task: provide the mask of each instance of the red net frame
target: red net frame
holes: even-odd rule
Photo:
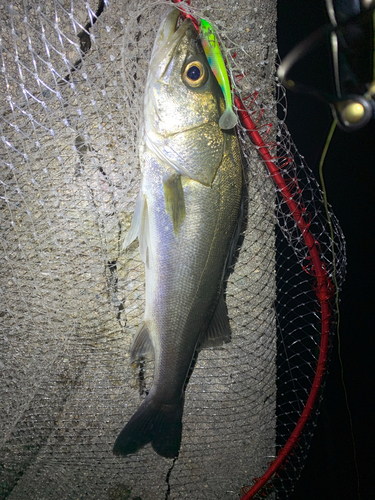
[[[311,258],[312,266],[312,273],[316,279],[316,285],[315,292],[321,308],[321,337],[319,357],[311,390],[303,411],[294,429],[287,442],[279,452],[277,457],[271,464],[261,478],[257,479],[251,489],[240,500],[248,500],[254,497],[266,484],[286,461],[299,439],[307,421],[314,410],[316,402],[320,392],[324,375],[326,370],[329,343],[331,310],[330,300],[335,293],[333,284],[329,277],[319,252],[319,243],[309,230],[309,223],[305,221],[304,215],[305,209],[295,200],[271,154],[244,105],[240,98],[236,95],[235,102],[242,123],[246,128],[247,132],[262,158],[290,211],[300,231]]]

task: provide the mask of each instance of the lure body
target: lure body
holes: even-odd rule
[[[220,128],[225,129],[232,129],[237,123],[237,117],[232,108],[232,96],[228,76],[217,38],[216,38],[212,27],[209,22],[202,18],[200,28],[203,48],[208,61],[213,72],[222,90],[224,97],[226,108],[219,121]]]

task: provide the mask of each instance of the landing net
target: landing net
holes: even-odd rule
[[[122,239],[129,228],[140,183],[138,156],[144,87],[153,40],[168,7],[167,2],[47,0],[16,1],[0,4],[0,210],[1,224],[0,329],[1,404],[0,499],[18,500],[107,499],[111,500],[288,498],[304,464],[315,425],[336,317],[336,296],[345,275],[345,247],[341,230],[331,210],[327,215],[317,182],[297,151],[277,109],[285,109],[284,92],[274,78],[276,53],[275,33],[276,9],[275,1],[197,1],[182,8],[197,19],[204,16],[214,26],[226,56],[242,126],[237,127],[243,151],[247,192],[246,213],[240,247],[225,289],[232,331],[231,343],[202,351],[187,389],[180,456],[174,461],[159,457],[149,446],[123,459],[111,454],[116,436],[139,405],[152,384],[153,367],[149,363],[136,370],[129,365],[130,344],[144,312],[144,267],[135,244],[123,252]]]

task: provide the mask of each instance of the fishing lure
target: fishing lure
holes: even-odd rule
[[[211,68],[222,90],[224,96],[226,108],[223,114],[220,118],[219,123],[220,128],[225,129],[232,129],[237,123],[237,117],[232,108],[232,96],[228,76],[217,38],[216,38],[212,27],[209,22],[202,18],[200,26],[200,30],[202,38],[202,42],[203,48]]]

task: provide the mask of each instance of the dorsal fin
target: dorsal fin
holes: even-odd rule
[[[152,342],[147,326],[147,324],[143,321],[139,326],[133,340],[130,353],[131,355],[130,359],[131,363],[138,361],[142,359],[154,359],[154,350]]]
[[[123,243],[123,249],[127,248],[138,236],[139,243],[139,252],[144,263],[148,266],[151,251],[151,247],[149,223],[148,208],[146,196],[145,196],[141,187],[137,200],[131,225],[127,233]]]

